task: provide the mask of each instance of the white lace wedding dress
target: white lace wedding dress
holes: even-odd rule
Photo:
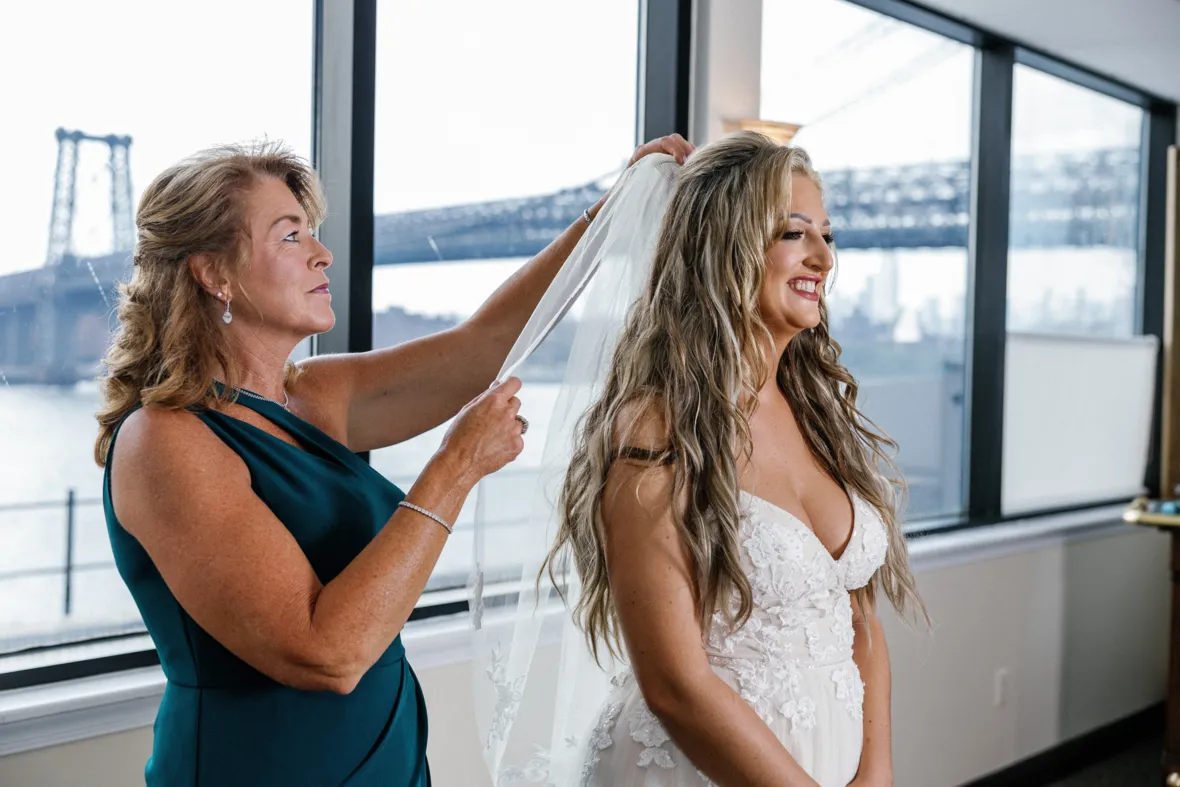
[[[852,656],[853,630],[850,591],[865,586],[883,563],[887,547],[887,531],[875,510],[853,495],[853,533],[845,549],[836,560],[808,527],[787,511],[743,491],[745,506],[741,535],[741,560],[753,588],[754,612],[746,624],[737,631],[728,631],[721,613],[715,614],[706,649],[714,671],[752,706],[800,765],[823,787],[845,787],[856,774],[862,746],[864,685]],[[618,677],[589,740],[585,754],[582,783],[585,787],[674,787],[711,784],[677,748],[645,703],[631,673]]]

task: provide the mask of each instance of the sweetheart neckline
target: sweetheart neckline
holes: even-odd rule
[[[821,540],[814,530],[793,513],[761,497],[743,489],[739,490],[740,494],[761,505],[781,514],[804,530],[810,535],[833,564],[839,566],[852,547],[855,538],[860,524],[860,517],[857,510],[858,499],[853,492],[848,492],[852,510],[852,523],[849,533],[839,556],[834,555]]]

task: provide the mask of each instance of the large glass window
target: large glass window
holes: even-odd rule
[[[310,156],[314,10],[312,0],[208,1],[196,7],[137,0],[113,0],[101,3],[32,3],[0,28],[0,64],[10,122],[0,123],[0,148],[7,151],[0,212],[5,218],[5,253],[0,256],[0,653],[141,628],[138,613],[112,563],[101,505],[101,471],[93,462],[99,364],[114,325],[115,283],[129,276],[133,213],[143,188],[168,164],[211,144],[261,137],[286,140],[303,156]]]
[[[828,300],[832,335],[843,347],[843,361],[860,383],[860,409],[901,445],[897,460],[909,486],[908,519],[959,514],[964,508],[963,476],[965,328],[974,52],[970,47],[840,0],[765,0],[763,20],[761,118],[802,126],[792,141],[808,150],[825,183],[826,202],[836,240],[838,265]]]
[[[1139,493],[1148,446],[1157,346],[1139,338],[1141,157],[1145,113],[1141,108],[1018,63],[1013,73],[1013,117],[1008,270],[1002,510],[1010,514],[1124,498]],[[1102,446],[1100,456],[1090,447]]]
[[[1010,238],[1007,326],[1010,331],[1127,338],[1136,333],[1140,227],[1139,216],[1142,129],[1145,115],[1143,109],[1019,64],[1014,71]]]
[[[378,7],[375,179],[375,266],[373,276],[373,346],[387,346],[450,328],[469,316],[510,275],[596,201],[624,165],[636,143],[638,0],[611,0],[588,6],[566,0],[523,0],[506,13],[501,5],[474,0],[434,3],[382,0]],[[531,490],[557,385],[553,373],[561,351],[560,333],[522,372],[522,404],[532,421],[524,455],[496,477],[495,504],[504,533],[526,515],[528,495],[514,490]],[[406,490],[441,442],[446,425],[404,443],[371,453],[372,465]],[[462,586],[471,569],[473,498],[460,516],[428,587],[435,589]]]

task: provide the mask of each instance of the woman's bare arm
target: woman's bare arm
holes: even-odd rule
[[[874,608],[860,605],[853,596],[854,632],[853,658],[858,667],[865,685],[863,724],[864,740],[859,768],[854,784],[865,787],[891,787],[893,780],[891,748],[891,674],[885,633]]]
[[[362,353],[321,356],[303,361],[303,365],[341,383],[331,398],[343,402],[347,445],[356,452],[390,446],[427,431],[451,418],[460,407],[489,386],[549,285],[589,226],[579,217],[545,248],[493,292],[473,315],[452,329],[387,348]],[[640,145],[632,155],[629,165],[652,153],[669,153],[682,163],[694,148],[676,133]],[[588,209],[591,216],[596,216],[606,197]]]
[[[241,458],[190,412],[143,409],[132,414],[122,426],[111,460],[112,498],[120,524],[141,543],[179,604],[205,631],[242,660],[280,683],[303,689],[349,692],[383,653],[403,627],[420,596],[448,537],[441,525],[413,511],[399,508],[376,536],[340,574],[323,585],[294,537],[253,491],[249,472]],[[510,399],[519,389],[519,381],[511,380],[472,403],[473,418],[461,419],[456,450],[438,452],[406,496],[408,500],[453,523],[465,500],[496,452],[516,455],[522,446]]]

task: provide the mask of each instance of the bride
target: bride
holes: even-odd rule
[[[833,265],[833,239],[818,177],[805,153],[752,133],[739,133],[697,150],[682,169],[666,156],[643,161],[612,191],[598,241],[584,238],[583,273],[634,280],[613,336],[597,320],[595,378],[576,413],[549,442],[566,461],[543,566],[555,592],[563,593],[584,646],[564,642],[550,739],[576,754],[562,756],[551,745],[524,767],[504,765],[507,745],[524,699],[536,637],[522,637],[518,620],[508,669],[498,641],[488,670],[500,697],[487,739],[497,785],[534,782],[612,787],[682,785],[892,785],[889,661],[876,606],[880,591],[901,611],[924,611],[915,591],[891,482],[879,472],[891,444],[856,410],[856,382],[839,362],[839,347],[828,334],[826,292]],[[520,604],[545,602],[541,589]],[[557,776],[561,756],[576,764]],[[564,293],[576,297],[585,280]]]

